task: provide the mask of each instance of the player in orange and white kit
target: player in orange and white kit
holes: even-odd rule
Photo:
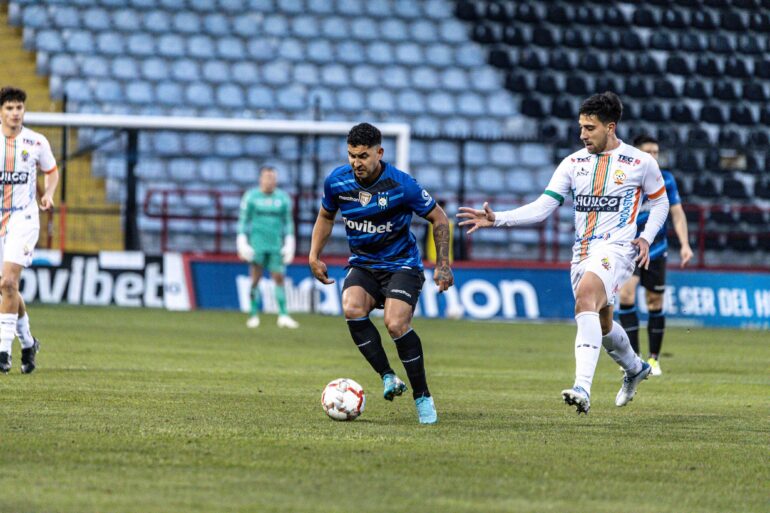
[[[636,261],[645,269],[649,262],[649,247],[666,219],[669,207],[663,177],[654,158],[616,138],[616,128],[622,114],[622,103],[612,91],[590,96],[580,107],[579,123],[585,148],[565,158],[557,168],[543,195],[532,203],[510,211],[495,212],[485,203],[482,211],[462,206],[458,217],[464,219],[459,225],[470,227],[468,233],[484,227],[514,226],[537,223],[544,220],[570,196],[574,198],[575,234],[571,272],[577,327],[575,344],[576,376],[573,388],[564,390],[562,396],[565,402],[576,407],[578,413],[588,413],[590,406],[590,393],[601,345],[625,371],[622,387],[616,397],[616,406],[623,406],[633,399],[638,384],[649,375],[651,367],[636,355],[623,328],[613,320],[613,306],[617,292],[633,273]],[[636,225],[642,194],[646,194],[650,201],[650,215],[644,231],[636,238]]]
[[[37,175],[38,169],[45,174],[45,189],[40,200],[40,209],[47,210],[54,206],[53,198],[59,179],[57,166],[49,144],[44,136],[23,126],[25,109],[26,93],[18,88],[6,87],[0,89],[0,131],[2,135],[0,142],[0,237],[0,258],[2,265],[0,284],[0,372],[7,373],[11,368],[11,352],[13,340],[18,333],[22,348],[22,373],[31,373],[35,368],[35,358],[39,345],[30,332],[29,321],[23,301],[19,293],[19,285],[22,269],[32,264],[33,252],[39,236],[39,213],[36,199]]]

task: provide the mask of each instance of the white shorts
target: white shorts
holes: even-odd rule
[[[571,266],[571,280],[574,297],[576,295],[577,287],[585,272],[589,271],[597,275],[604,284],[607,300],[607,305],[613,305],[618,291],[622,286],[632,275],[636,265],[633,257],[627,249],[621,248],[614,249],[611,245],[599,249],[587,258]]]
[[[39,237],[39,214],[37,204],[33,202],[22,211],[13,212],[9,217],[4,232],[0,216],[0,254],[0,261],[15,263],[27,268],[32,264],[34,249]]]

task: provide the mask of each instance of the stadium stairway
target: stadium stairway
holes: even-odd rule
[[[106,202],[105,179],[92,176],[90,156],[69,163],[67,167],[68,178],[67,203],[69,209],[85,208],[98,210],[102,215],[79,215],[75,213],[67,216],[67,227],[65,237],[66,248],[70,251],[83,252],[93,252],[106,249],[122,249],[123,241],[119,205]],[[46,112],[62,112],[62,102],[52,100],[47,77],[36,75],[35,53],[24,50],[22,46],[22,29],[8,25],[8,5],[2,1],[0,5],[0,49],[0,67],[3,71],[2,85],[12,85],[26,91],[28,96],[26,104],[27,111]],[[38,248],[48,247],[49,237],[51,248],[60,248],[60,233],[57,217],[49,227],[47,214],[41,213],[41,228]],[[48,138],[58,162],[61,157],[61,130],[54,128],[38,129]],[[61,181],[55,199],[57,206],[61,205]],[[70,144],[77,148],[77,134],[72,135]],[[43,177],[39,176],[39,187],[43,186]]]

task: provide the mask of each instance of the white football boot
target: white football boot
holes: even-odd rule
[[[296,329],[299,328],[299,323],[293,319],[288,315],[279,315],[276,322],[277,326],[280,328]]]
[[[260,320],[259,316],[255,315],[250,317],[249,318],[246,323],[247,328],[258,328],[260,324]]]
[[[642,360],[642,367],[640,371],[633,376],[625,375],[622,386],[616,397],[615,405],[619,407],[624,406],[632,400],[636,394],[636,390],[639,384],[648,377],[652,369],[650,364]]]

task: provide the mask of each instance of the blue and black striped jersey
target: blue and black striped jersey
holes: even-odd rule
[[[381,162],[384,169],[377,181],[366,187],[357,182],[350,164],[336,168],[325,180],[322,207],[332,213],[341,212],[351,252],[349,263],[356,266],[393,271],[404,269],[423,269],[422,263],[415,236],[409,231],[413,212],[425,218],[435,207],[437,202],[418,183],[413,177],[385,162]]]
[[[667,221],[656,235],[654,240],[650,248],[650,259],[654,259],[659,258],[665,255],[668,249],[667,236],[668,218]],[[681,200],[674,176],[670,171],[661,170],[670,206],[681,204]],[[649,205],[647,201],[647,195],[644,195],[641,210],[637,219],[637,237],[642,232],[649,217]]]

